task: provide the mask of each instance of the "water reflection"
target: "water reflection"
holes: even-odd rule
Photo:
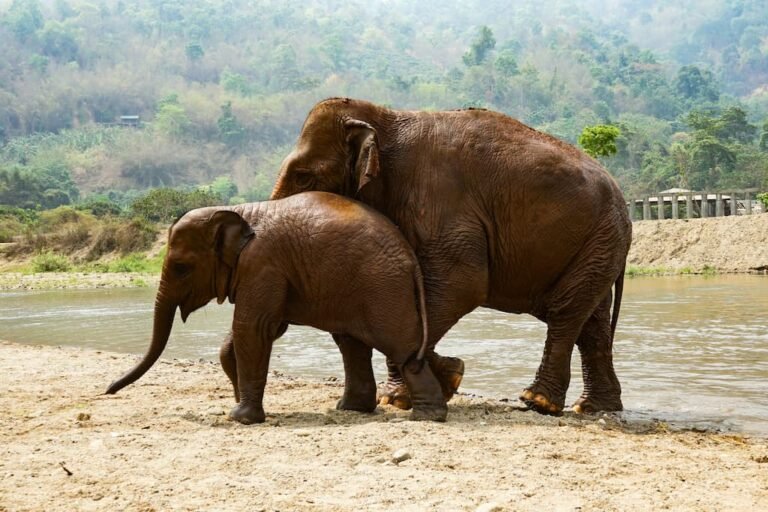
[[[757,276],[724,276],[718,277],[637,278],[627,281],[615,349],[615,365],[623,386],[623,399],[631,417],[653,417],[707,427],[717,426],[768,436],[768,282],[768,278]],[[143,353],[150,339],[154,290],[144,289],[38,292],[9,292],[0,294],[0,338],[24,343],[77,346],[131,353]],[[495,397],[515,397],[518,391],[531,380],[540,360],[545,332],[544,325],[529,317],[502,314],[491,310],[479,310],[463,319],[438,346],[441,353],[463,357],[468,367],[462,390]],[[343,375],[340,355],[329,335],[309,328],[293,327],[275,344],[271,367],[292,374],[315,378]],[[232,306],[213,304],[193,314],[185,325],[177,319],[165,357],[217,359],[218,346],[231,321]],[[569,403],[581,393],[580,363],[575,350]],[[383,358],[376,353],[374,365],[379,379],[383,378]]]

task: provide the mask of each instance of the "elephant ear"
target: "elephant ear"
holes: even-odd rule
[[[209,221],[214,231],[214,250],[216,255],[215,282],[217,301],[220,305],[229,295],[231,301],[233,298],[232,292],[229,288],[231,277],[235,269],[240,252],[254,235],[252,228],[240,215],[233,211],[223,210],[213,214]]]
[[[345,127],[347,131],[347,136],[346,140],[350,150],[351,160],[350,168],[353,178],[357,180],[357,193],[373,179],[379,175],[380,168],[379,161],[379,152],[377,132],[371,125],[363,121],[354,119],[350,119],[345,122]]]

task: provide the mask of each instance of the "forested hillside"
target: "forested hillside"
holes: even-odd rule
[[[0,205],[43,209],[100,197],[124,204],[150,188],[207,186],[225,202],[267,197],[280,162],[295,141],[303,119],[314,102],[333,95],[359,97],[399,108],[444,109],[478,106],[505,112],[533,126],[574,143],[586,125],[610,124],[620,128],[616,154],[602,159],[628,194],[679,186],[694,188],[768,187],[768,12],[764,0],[611,0],[591,3],[572,0],[471,0],[456,2],[441,0],[252,0],[129,1],[125,0],[0,0]],[[138,126],[130,119],[120,123],[121,116],[139,116]]]

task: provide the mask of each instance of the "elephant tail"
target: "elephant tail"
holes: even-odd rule
[[[415,290],[418,297],[418,302],[419,314],[422,324],[422,343],[417,356],[417,361],[422,361],[426,353],[428,346],[428,325],[426,304],[422,273],[419,266],[417,265],[413,274],[414,278]]]
[[[611,322],[611,339],[613,340],[619,316],[621,304],[625,273],[625,267],[623,267],[615,282],[615,297]]]

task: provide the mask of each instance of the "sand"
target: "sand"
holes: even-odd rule
[[[113,396],[101,395],[106,385],[136,362],[135,356],[68,348],[27,346],[0,341],[0,511],[32,510],[59,511],[119,510],[140,511],[191,510],[338,511],[385,510],[518,510],[529,511],[768,510],[768,440],[712,433],[671,431],[662,423],[624,423],[610,416],[552,418],[517,410],[515,404],[459,395],[451,403],[446,424],[409,422],[406,413],[385,405],[372,414],[335,411],[334,406],[343,389],[339,382],[309,382],[271,373],[265,395],[266,424],[243,426],[226,419],[233,402],[229,383],[218,365],[208,362],[161,360],[144,378]]]
[[[768,213],[748,216],[735,216],[689,220],[639,221],[633,223],[633,240],[628,259],[629,265],[662,268],[674,271],[685,269],[694,272],[701,272],[707,269],[722,273],[739,273],[752,271],[756,268],[768,269]]]

